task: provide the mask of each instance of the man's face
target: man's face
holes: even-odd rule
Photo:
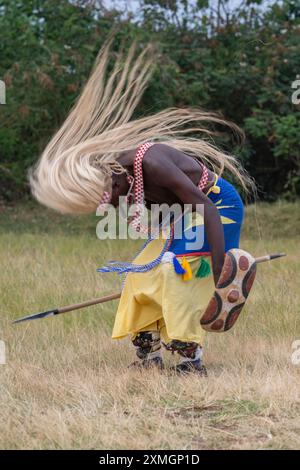
[[[118,207],[119,203],[119,197],[122,196],[126,196],[128,189],[128,184],[125,173],[123,174],[113,174],[112,177],[112,195],[110,203],[115,207]]]

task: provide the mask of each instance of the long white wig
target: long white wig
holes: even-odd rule
[[[204,123],[225,125],[237,136],[242,136],[242,131],[234,123],[224,120],[220,115],[208,112],[196,107],[188,107],[182,108],[172,107],[152,115],[133,120],[131,118],[151,77],[156,61],[154,50],[151,44],[138,54],[136,41],[132,44],[126,56],[123,51],[118,54],[111,74],[107,77],[107,69],[113,37],[110,37],[99,51],[92,72],[81,94],[61,127],[52,138],[46,147],[35,167],[30,170],[29,176],[32,192],[38,201],[45,205],[63,213],[86,213],[95,211],[103,193],[111,185],[111,173],[125,171],[118,162],[118,158],[122,152],[134,149],[146,141],[165,143],[174,148],[200,159],[221,176],[224,168],[237,177],[244,188],[251,186],[251,180],[243,170],[236,158],[223,152],[214,145],[212,139],[213,131],[204,126]],[[190,133],[200,137],[189,137]]]

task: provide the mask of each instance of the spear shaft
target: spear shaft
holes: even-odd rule
[[[77,303],[47,311],[34,314],[28,316],[22,317],[13,321],[12,323],[19,323],[24,321],[37,319],[40,318],[44,318],[65,313],[98,304],[103,303],[120,298],[121,292],[116,293],[112,294],[106,296],[94,299],[91,299],[81,303]],[[256,262],[259,263],[275,259],[286,255],[283,253],[276,253],[272,254],[266,255],[256,258]]]
[[[44,318],[65,313],[94,305],[110,301],[118,298],[122,295],[119,291],[118,293],[111,294],[106,296],[94,299],[91,299],[81,303],[77,303],[47,311],[38,313],[20,318],[13,321],[12,323],[19,323],[24,321],[37,319],[40,318]]]

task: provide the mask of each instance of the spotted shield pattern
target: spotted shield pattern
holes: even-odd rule
[[[256,260],[247,252],[240,249],[231,249],[226,253],[223,268],[213,296],[209,303],[207,308],[201,318],[200,323],[203,329],[212,332],[223,332],[229,330],[236,322],[240,314],[251,289],[256,275]]]

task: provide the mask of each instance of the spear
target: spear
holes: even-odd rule
[[[73,304],[59,308],[55,308],[55,309],[26,316],[20,318],[13,321],[12,323],[20,323],[20,322],[44,318],[65,313],[98,304],[103,303],[120,298],[121,294],[120,292],[112,294],[106,296],[94,299],[91,299],[81,303]],[[283,253],[275,253],[273,254],[266,255],[256,258],[255,262],[259,263],[275,259],[286,255]]]
[[[59,308],[55,308],[55,309],[26,316],[20,318],[13,321],[12,323],[19,323],[24,321],[31,320],[39,319],[61,314],[87,307],[98,304],[110,301],[119,298],[122,294],[118,292],[113,294],[98,298],[94,299],[91,299],[81,303],[73,304]]]

